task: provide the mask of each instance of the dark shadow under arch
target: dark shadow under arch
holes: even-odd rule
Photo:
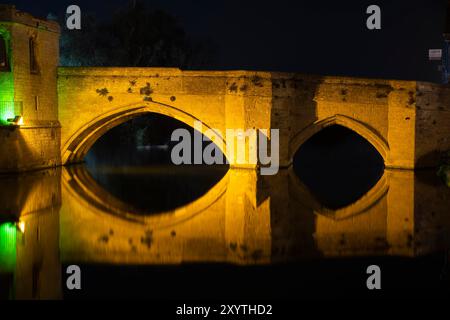
[[[368,192],[379,180],[383,176],[384,166],[383,158],[373,146],[364,138],[351,130],[339,125],[333,125],[323,129],[304,142],[295,154],[293,164],[294,170],[304,185],[306,185],[323,206],[333,210],[345,207],[355,202]]]
[[[222,198],[226,191],[228,184],[229,177],[227,173],[204,194],[198,198],[181,206],[165,210],[161,212],[152,212],[144,211],[129,204],[117,198],[102,187],[90,174],[84,165],[73,165],[63,168],[62,177],[62,181],[66,189],[77,203],[84,207],[87,212],[104,215],[105,218],[115,217],[124,222],[130,222],[145,225],[154,228],[166,228],[183,222],[203,212],[215,204]]]
[[[174,165],[171,158],[172,149],[179,142],[171,142],[172,131],[179,129],[186,130],[192,138],[196,137],[203,140],[202,134],[181,121],[156,113],[146,113],[113,128],[104,134],[93,144],[85,158],[86,168],[92,177],[104,190],[103,194],[110,193],[111,197],[122,201],[129,211],[146,214],[166,212],[181,207],[198,199],[208,192],[216,183],[222,179],[228,170],[228,165],[218,165],[210,166],[194,165],[194,144],[191,142],[190,155],[191,165]],[[224,155],[216,148],[215,153],[225,161]],[[214,143],[211,141],[203,141],[203,147]]]
[[[356,133],[372,145],[383,159],[384,163],[386,163],[389,157],[390,148],[386,140],[374,129],[364,123],[344,115],[336,114],[336,115],[323,119],[315,121],[295,134],[289,143],[289,154],[291,161],[299,149],[307,140],[324,129],[331,126],[336,126],[336,125],[344,127]]]
[[[216,137],[209,136],[210,132],[214,132],[221,140],[221,153],[226,154],[224,151],[226,144],[224,138],[219,133],[214,131],[208,124],[184,111],[172,106],[155,102],[146,102],[129,105],[104,113],[93,119],[75,132],[62,146],[61,152],[62,164],[80,163],[83,162],[84,158],[94,143],[109,130],[117,126],[134,118],[150,113],[155,113],[170,117],[174,119],[182,122],[193,128],[196,120],[202,122],[202,133],[212,140]]]

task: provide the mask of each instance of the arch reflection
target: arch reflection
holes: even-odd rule
[[[450,218],[447,214],[449,190],[445,186],[422,182],[413,171],[387,170],[377,184],[356,202],[343,208],[332,210],[321,205],[301,182],[292,170],[281,170],[277,176],[259,176],[255,171],[230,169],[220,182],[195,204],[182,207],[171,213],[144,217],[124,211],[111,214],[111,207],[93,204],[93,198],[80,194],[74,181],[77,177],[63,173],[63,206],[61,212],[62,251],[64,259],[100,262],[159,264],[187,262],[227,262],[243,264],[264,264],[317,257],[356,256],[415,256],[449,247]],[[434,208],[429,211],[423,209],[425,205],[432,202]],[[428,238],[424,238],[421,230],[431,230]],[[95,196],[101,191],[94,191]]]
[[[227,175],[223,176],[211,189],[197,199],[182,206],[161,212],[155,216],[150,214],[154,212],[147,212],[121,200],[114,196],[99,184],[91,175],[85,165],[77,165],[63,168],[62,181],[64,186],[66,186],[71,196],[75,198],[89,210],[94,210],[100,213],[137,223],[147,225],[166,220],[170,217],[171,224],[176,224],[180,220],[185,220],[209,208],[224,195],[227,187]],[[176,168],[171,168],[171,170],[176,170]]]
[[[61,272],[67,264],[152,265],[176,265],[184,263],[224,263],[244,265],[266,265],[293,261],[318,260],[325,265],[329,258],[380,257],[415,257],[450,251],[450,217],[448,213],[450,190],[438,180],[434,172],[417,172],[398,170],[386,170],[380,185],[372,190],[344,214],[322,210],[300,184],[291,170],[282,170],[277,176],[259,176],[256,171],[231,169],[196,205],[192,204],[161,215],[127,217],[131,212],[112,213],[113,207],[104,205],[100,190],[82,190],[90,187],[79,172],[70,172],[67,168],[16,176],[0,177],[0,194],[2,198],[0,230],[0,245],[0,259],[0,293],[2,298],[30,299],[61,298],[64,283]],[[13,223],[23,222],[23,229]]]
[[[383,175],[374,186],[354,202],[346,206],[335,209],[329,209],[326,205],[322,204],[301,180],[291,168],[288,175],[290,180],[290,186],[292,187],[291,194],[292,200],[296,201],[312,209],[315,215],[316,214],[328,217],[335,220],[341,220],[348,219],[354,216],[367,212],[386,196],[389,190],[388,177],[388,172],[384,171]]]
[[[382,156],[373,144],[355,131],[340,125],[333,124],[322,129],[309,138],[298,150],[295,154],[293,168],[302,181],[325,206],[331,209],[337,209],[346,207],[356,202],[378,183],[383,174],[384,168],[384,161]]]
[[[220,262],[247,263],[268,262],[270,257],[270,212],[267,205],[256,205],[256,190],[257,173],[252,170],[229,170],[224,177],[203,196],[191,203],[176,209],[156,215],[143,215],[130,211],[128,207],[119,201],[110,199],[109,195],[90,179],[83,167],[70,167],[63,170],[62,180],[63,200],[61,211],[61,252],[63,260],[96,263],[155,264],[171,264],[185,262]]]
[[[446,213],[449,202],[450,190],[438,182],[433,171],[416,173],[409,171],[387,169],[378,183],[361,198],[351,205],[340,209],[332,210],[321,205],[291,170],[286,170],[283,178],[267,182],[270,186],[273,204],[271,208],[273,252],[271,261],[282,261],[318,257],[392,256],[404,256],[413,257],[442,250],[448,250],[450,243],[450,216]],[[287,195],[274,195],[281,188],[289,191]],[[420,176],[427,176],[425,180]]]

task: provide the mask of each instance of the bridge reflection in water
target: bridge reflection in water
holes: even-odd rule
[[[64,277],[61,265],[73,264],[154,265],[177,265],[183,263],[228,263],[240,265],[264,265],[309,259],[327,259],[332,257],[379,256],[393,256],[414,257],[450,249],[449,189],[435,181],[434,172],[420,172],[387,170],[375,186],[356,202],[338,210],[327,209],[319,203],[291,170],[284,170],[275,176],[258,176],[256,171],[230,169],[223,178],[201,197],[181,207],[157,214],[137,212],[125,203],[106,192],[89,174],[83,165],[13,176],[3,177],[0,182],[2,211],[2,219],[16,220],[17,229],[5,221],[0,228],[0,273],[10,288],[0,291],[3,297],[13,294],[14,298],[58,298],[62,296]]]

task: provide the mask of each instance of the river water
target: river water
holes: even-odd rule
[[[335,157],[334,144],[315,144],[296,160],[293,167],[281,169],[276,176],[262,176],[253,170],[232,169],[226,166],[175,166],[156,162],[150,166],[139,160],[126,164],[114,162],[112,157],[88,156],[86,164],[0,177],[0,299],[158,298],[349,298],[372,297],[376,294],[366,288],[367,266],[376,265],[381,268],[382,290],[376,296],[450,298],[449,268],[450,236],[450,190],[438,178],[434,170],[413,171],[384,169],[374,155],[364,158],[364,148],[353,151],[351,160]],[[78,265],[82,271],[82,290],[68,290],[66,284],[68,265]],[[314,148],[319,157],[310,157]]]

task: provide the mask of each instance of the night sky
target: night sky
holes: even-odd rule
[[[446,0],[438,0],[344,1],[290,1],[200,0],[196,1],[178,0],[147,0],[148,6],[162,9],[176,16],[189,34],[196,37],[211,37],[218,47],[218,58],[212,69],[240,69],[286,71],[291,71],[314,74],[358,76],[376,78],[409,79],[440,81],[440,75],[437,69],[438,63],[428,61],[428,48],[442,48],[442,34],[444,30]],[[84,12],[94,13],[100,17],[106,18],[119,6],[125,4],[128,0],[69,0],[52,1],[48,0],[17,0],[12,2],[21,10],[45,17],[50,12],[57,14],[65,11],[66,7],[71,4],[78,4]],[[366,28],[366,8],[371,4],[380,5],[382,12],[382,29],[371,31]]]

